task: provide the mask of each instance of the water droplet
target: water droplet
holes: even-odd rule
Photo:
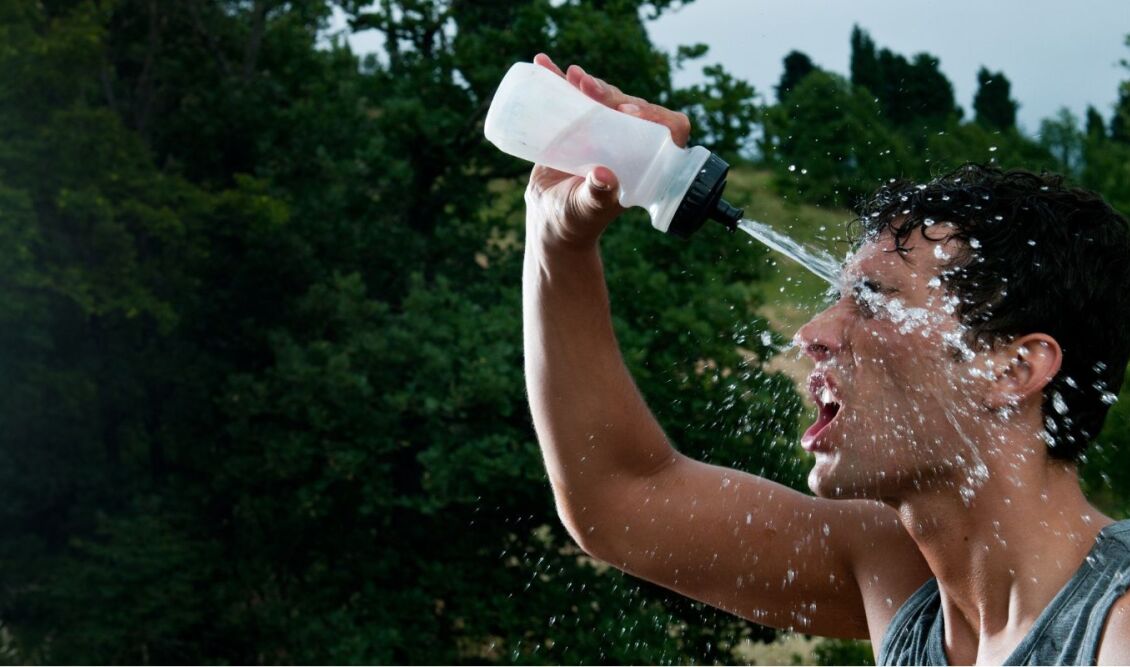
[[[996,152],[998,149],[998,147],[996,146],[992,146],[989,148],[989,152]]]
[[[791,172],[795,172],[797,168],[795,164],[791,164],[790,166],[789,164],[788,171]]]

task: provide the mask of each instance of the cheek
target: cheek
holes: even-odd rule
[[[902,333],[892,323],[877,319],[859,321],[851,327],[851,357],[856,370],[863,373],[876,373],[887,376],[902,382],[914,377],[921,365],[923,348],[922,341],[912,334]]]

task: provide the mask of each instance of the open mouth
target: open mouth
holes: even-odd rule
[[[818,442],[820,437],[838,415],[841,407],[841,402],[834,391],[834,383],[822,373],[814,373],[809,380],[809,392],[818,408],[817,420],[804,433],[801,440],[802,447],[808,452],[828,451],[828,447],[823,446]]]

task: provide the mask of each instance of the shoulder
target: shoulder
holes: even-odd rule
[[[1130,591],[1120,597],[1111,608],[1103,632],[1096,659],[1098,665],[1130,665]]]

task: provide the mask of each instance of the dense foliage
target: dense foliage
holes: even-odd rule
[[[356,29],[382,33],[386,56],[363,61],[324,36],[331,3],[0,2],[0,234],[6,242],[0,284],[2,470],[0,479],[3,651],[14,662],[374,662],[559,661],[673,662],[726,660],[735,641],[764,631],[632,582],[582,559],[557,521],[526,409],[520,358],[521,181],[528,168],[485,146],[480,126],[494,86],[508,65],[543,49],[603,73],[628,89],[661,101],[672,96],[669,59],[648,43],[640,13],[660,13],[666,3],[451,3],[418,1],[338,4]],[[683,450],[799,482],[789,443],[799,404],[788,380],[759,370],[772,348],[755,335],[739,350],[737,323],[761,332],[750,285],[758,276],[755,250],[729,243],[689,245],[655,234],[638,216],[609,235],[606,247],[621,339],[635,374]],[[710,81],[682,97],[701,105],[702,124],[724,152],[749,134],[753,90],[715,66]]]
[[[924,108],[898,112],[879,93],[797,61],[786,107],[756,108],[754,89],[714,64],[693,90],[672,89],[671,71],[706,55],[703,46],[663,54],[648,41],[644,21],[667,10],[673,0],[297,1],[0,0],[0,375],[0,659],[16,662],[727,662],[737,641],[774,634],[618,574],[580,555],[557,521],[527,412],[521,374],[520,297],[524,166],[485,145],[480,126],[495,85],[509,64],[545,49],[564,62],[578,61],[635,93],[688,110],[707,144],[734,160],[750,154],[758,123],[766,132],[764,160],[789,195],[835,203],[929,155],[937,162],[1001,147],[1002,159],[1055,161],[1058,148],[927,113],[928,137],[915,125]],[[789,380],[762,369],[775,348],[757,311],[761,249],[704,235],[688,245],[652,232],[637,214],[612,229],[604,244],[618,335],[638,383],[680,450],[799,486],[803,475],[792,441],[800,404]],[[1062,118],[1074,171],[1126,207],[1130,146],[1115,125],[1086,135]],[[332,13],[383,39],[383,54],[361,59],[327,33]],[[873,53],[886,69],[937,83],[937,61]],[[1108,477],[1110,502],[1125,502],[1128,479]],[[857,655],[857,647],[828,644],[826,659]],[[1124,418],[1112,437],[1126,443]]]

